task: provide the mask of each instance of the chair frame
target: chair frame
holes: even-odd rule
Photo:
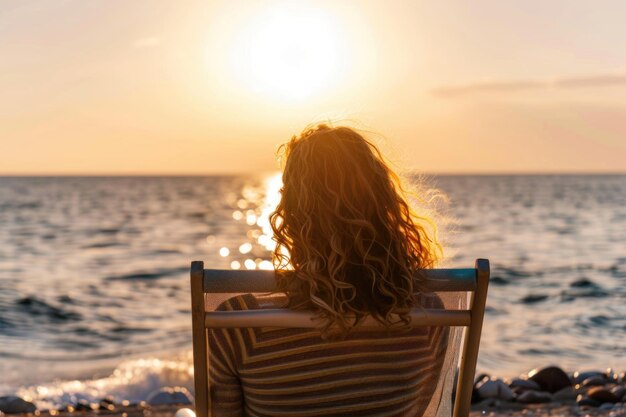
[[[274,271],[262,271],[218,270],[204,269],[203,261],[194,261],[191,265],[191,296],[196,417],[209,417],[210,408],[208,328],[272,327],[295,328],[311,328],[316,327],[311,315],[305,312],[296,312],[285,309],[270,309],[239,311],[205,311],[205,293],[227,293],[270,292],[275,289],[275,278]],[[476,259],[475,268],[465,269],[436,269],[424,270],[426,288],[431,291],[471,291],[469,310],[450,310],[414,309],[411,313],[412,321],[417,326],[458,326],[467,327],[464,338],[457,382],[453,417],[467,417],[470,411],[472,391],[483,321],[490,274],[490,268],[488,259]],[[369,316],[361,326],[368,327],[381,326]]]

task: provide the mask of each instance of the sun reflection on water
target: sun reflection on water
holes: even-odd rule
[[[273,233],[269,218],[279,202],[281,197],[282,178],[281,174],[275,174],[265,179],[261,186],[247,185],[241,190],[241,198],[231,200],[233,205],[232,219],[237,222],[242,222],[251,227],[245,234],[246,241],[234,247],[221,247],[218,252],[220,256],[224,258],[231,257],[230,269],[255,269],[272,270],[271,252],[275,249],[276,243],[273,239]],[[233,259],[239,255],[247,255],[246,258]]]
[[[262,234],[257,238],[257,242],[269,251],[273,251],[276,247],[276,243],[272,238],[273,236],[273,232],[270,224],[269,217],[279,203],[281,196],[280,191],[282,187],[282,176],[280,173],[266,179],[266,187],[265,200],[259,217],[256,224],[261,228]]]

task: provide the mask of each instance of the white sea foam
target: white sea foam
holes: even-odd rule
[[[186,352],[175,357],[167,358],[145,358],[126,361],[120,364],[109,376],[97,379],[60,381],[48,384],[23,387],[17,390],[16,395],[35,403],[39,410],[58,408],[67,404],[74,404],[81,400],[96,403],[103,398],[109,396],[116,402],[127,400],[133,403],[147,400],[151,393],[165,386],[172,386],[185,387],[193,393],[193,364],[191,352]]]

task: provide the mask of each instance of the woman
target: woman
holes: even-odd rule
[[[271,218],[277,246],[273,255],[280,292],[270,296],[255,297],[250,294],[229,299],[221,308],[231,310],[285,307],[310,311],[318,318],[319,329],[241,329],[219,330],[209,333],[212,415],[297,416],[419,416],[423,414],[435,390],[447,347],[448,330],[440,327],[410,327],[410,308],[441,308],[441,300],[433,294],[420,294],[415,278],[420,269],[433,267],[439,258],[440,248],[433,236],[427,235],[431,222],[414,214],[407,202],[397,177],[386,164],[376,146],[350,128],[319,125],[308,129],[282,146],[284,163],[282,198]],[[379,330],[359,329],[359,322],[369,315],[382,324]]]

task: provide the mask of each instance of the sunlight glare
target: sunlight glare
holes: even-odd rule
[[[246,83],[252,91],[286,99],[302,99],[327,88],[338,77],[338,48],[341,38],[336,31],[338,27],[327,13],[313,7],[302,7],[302,4],[281,3],[255,16],[254,20],[244,27],[238,39],[232,47],[231,63],[233,71],[242,83]]]

